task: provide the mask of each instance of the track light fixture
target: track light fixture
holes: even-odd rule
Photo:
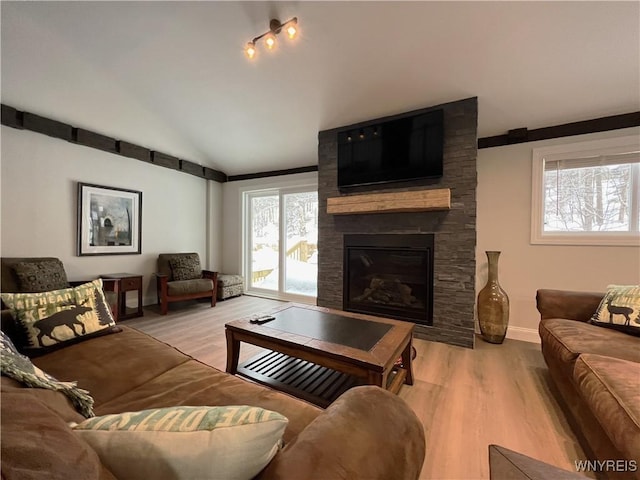
[[[293,18],[283,23],[276,19],[270,19],[269,30],[268,31],[254,38],[249,42],[247,44],[245,48],[245,53],[249,59],[253,59],[257,53],[256,46],[256,42],[263,39],[266,46],[271,51],[276,45],[276,36],[284,29],[291,40],[298,34],[297,25],[298,22],[297,17],[293,17]]]

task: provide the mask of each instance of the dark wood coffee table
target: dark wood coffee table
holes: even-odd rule
[[[306,305],[289,303],[267,312],[277,318],[262,325],[249,323],[249,317],[227,323],[225,327],[227,344],[227,372],[237,374],[325,407],[346,390],[357,385],[369,384],[377,385],[397,393],[403,384],[413,385],[411,358],[413,323],[353,313]],[[241,341],[263,347],[265,351],[238,366]]]

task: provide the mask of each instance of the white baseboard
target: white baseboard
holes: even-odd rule
[[[523,341],[540,344],[540,337],[537,329],[525,328],[523,327],[509,326],[507,330],[506,338]]]

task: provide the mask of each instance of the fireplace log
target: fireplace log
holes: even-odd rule
[[[364,290],[363,294],[353,299],[359,302],[368,301],[390,305],[401,306],[411,306],[415,304],[417,300],[415,296],[411,295],[412,288],[396,279],[392,281],[385,280],[378,277],[371,278],[370,286]]]

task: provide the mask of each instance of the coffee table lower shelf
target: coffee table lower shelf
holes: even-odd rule
[[[313,403],[323,408],[328,406],[347,390],[355,386],[367,384],[366,380],[343,373],[314,363],[273,351],[267,350],[240,364],[237,370],[237,374],[254,381]],[[387,389],[396,394],[404,382],[406,375],[406,371],[400,367],[392,371],[387,382]]]

